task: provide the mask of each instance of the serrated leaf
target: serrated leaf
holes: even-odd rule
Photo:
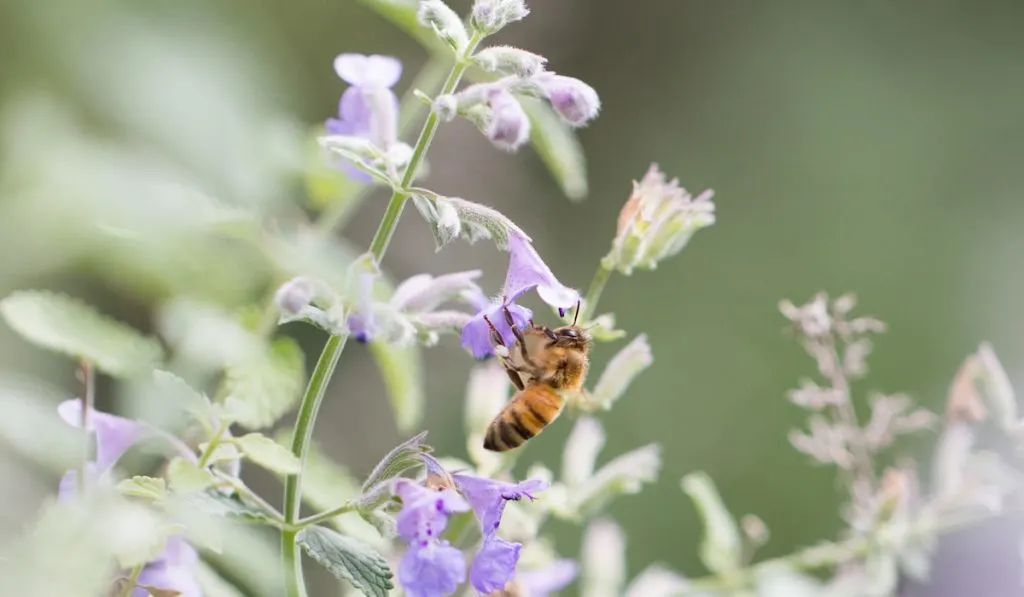
[[[141,498],[153,501],[160,501],[167,497],[165,480],[161,478],[156,478],[144,476],[135,476],[131,478],[123,480],[117,484],[117,489],[122,495]]]
[[[547,167],[566,196],[573,201],[579,201],[585,198],[588,192],[586,161],[583,150],[574,130],[559,117],[547,103],[531,98],[519,98],[521,103],[531,122],[530,142]]]
[[[156,370],[153,374],[153,386],[152,391],[158,394],[158,398],[162,401],[177,403],[203,425],[208,425],[214,414],[211,402],[205,394],[193,388],[183,379],[172,373],[162,370]]]
[[[10,327],[34,344],[92,363],[97,369],[114,376],[131,376],[154,366],[163,359],[163,350],[157,342],[126,325],[101,314],[92,307],[74,298],[46,291],[19,291],[0,301],[0,311]]]
[[[270,438],[258,433],[251,433],[235,439],[232,441],[250,460],[266,469],[286,475],[297,474],[301,471],[301,464],[298,458],[287,449],[279,445]]]
[[[228,394],[245,406],[236,413],[238,423],[250,429],[259,429],[271,426],[295,405],[304,386],[305,368],[304,356],[298,344],[292,338],[281,337],[274,339],[263,351],[256,351],[229,365],[226,372]]]
[[[256,523],[274,525],[278,523],[260,509],[247,505],[235,496],[226,494],[209,488],[208,490],[187,496],[182,503],[205,514],[250,523]]]
[[[167,472],[168,483],[171,490],[178,494],[184,495],[201,492],[215,483],[215,479],[208,470],[200,469],[196,464],[181,457],[175,457],[168,463]]]
[[[388,593],[393,587],[391,580],[393,574],[385,558],[365,544],[324,527],[312,526],[304,529],[298,534],[297,541],[311,558],[325,567],[337,578],[348,581],[365,595],[369,597],[387,597]]]
[[[401,443],[386,454],[370,473],[362,487],[363,495],[371,494],[382,484],[423,463],[422,455],[429,450],[422,442],[426,438],[427,432],[422,432]]]
[[[685,475],[681,483],[683,491],[689,495],[701,515],[704,525],[704,533],[699,554],[702,561],[709,570],[716,573],[724,573],[734,571],[742,565],[742,541],[738,525],[722,501],[716,488],[709,476],[702,472]]]

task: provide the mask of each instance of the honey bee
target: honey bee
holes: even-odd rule
[[[589,351],[592,337],[576,323],[580,309],[577,303],[573,324],[552,329],[529,321],[529,329],[521,330],[517,327],[509,310],[504,309],[504,315],[517,340],[511,348],[505,345],[501,335],[490,320],[485,318],[491,329],[492,342],[507,349],[507,354],[499,355],[510,379],[518,390],[511,400],[489,425],[485,433],[484,449],[495,452],[504,452],[517,448],[540,433],[560,415],[566,403],[562,392],[573,393],[581,391],[589,368]]]

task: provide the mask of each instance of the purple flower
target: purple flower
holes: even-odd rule
[[[90,483],[108,482],[110,472],[120,458],[136,443],[151,431],[141,423],[111,414],[91,410],[87,419],[88,430],[95,432],[96,456],[95,461],[85,462],[85,469]],[[195,568],[198,561],[198,553],[180,535],[169,538],[163,554],[145,566],[136,584],[177,591],[184,597],[202,597],[203,593],[195,576]],[[58,404],[58,414],[66,422],[75,427],[81,427],[83,403],[80,399],[71,399]],[[61,479],[58,491],[58,499],[62,501],[73,499],[77,496],[77,470],[71,469]],[[133,592],[133,597],[145,597],[149,593],[143,589],[137,588]]]
[[[203,597],[203,592],[194,573],[199,560],[198,552],[186,542],[179,534],[169,538],[164,551],[158,559],[147,564],[138,578],[137,585],[152,587],[169,591],[178,591],[182,597]],[[133,592],[133,597],[146,597],[150,594],[145,589],[137,588]]]
[[[470,573],[471,584],[482,594],[487,594],[505,587],[514,577],[522,545],[502,539],[496,535],[507,501],[525,498],[533,500],[533,493],[546,489],[548,484],[541,480],[530,480],[517,484],[491,480],[464,474],[453,474],[452,478],[459,490],[466,498],[476,514],[484,538],[482,547],[474,561]]]
[[[335,60],[334,67],[338,76],[351,85],[342,95],[339,103],[338,118],[329,118],[325,124],[329,134],[359,137],[368,140],[385,152],[397,139],[398,98],[391,89],[402,76],[402,64],[398,59],[387,56],[373,55],[369,56],[348,53],[339,55]],[[342,161],[342,168],[351,179],[368,183],[373,178],[346,161]]]
[[[96,455],[95,466],[101,473],[111,469],[124,453],[145,435],[146,429],[140,423],[118,416],[92,410],[87,421],[89,431],[94,431],[96,435]],[[58,407],[58,413],[63,420],[74,427],[80,427],[82,419],[82,402],[79,398],[62,402]]]
[[[548,304],[559,309],[560,314],[579,303],[580,293],[560,283],[527,238],[513,232],[509,238],[510,261],[502,293],[503,301],[495,304],[482,295],[469,300],[478,313],[462,329],[462,347],[470,351],[476,359],[488,358],[494,354],[491,328],[487,320],[499,331],[505,346],[512,346],[515,340],[504,314],[505,306],[509,309],[518,328],[527,327],[532,317],[532,311],[514,303],[525,293],[535,288],[541,299]]]
[[[490,320],[501,336],[503,343],[507,346],[511,346],[516,340],[511,328],[506,319],[504,312],[505,305],[501,302],[494,302],[490,300],[481,292],[477,295],[467,295],[468,301],[477,312],[475,316],[463,327],[461,335],[461,345],[477,359],[483,360],[494,356],[494,343],[492,339],[492,332],[486,320]],[[518,328],[527,327],[532,317],[532,310],[514,303],[507,306]]]
[[[447,526],[449,517],[455,513],[469,511],[470,505],[457,493],[451,489],[432,491],[407,479],[401,479],[395,483],[395,494],[402,499],[402,509],[396,519],[398,534],[409,546],[399,566],[398,577],[408,597],[443,597],[453,594],[466,577],[466,564],[462,552],[441,540],[440,536]]]
[[[578,564],[572,560],[566,559],[560,559],[540,569],[518,572],[516,584],[523,589],[523,593],[531,597],[546,597],[550,594],[560,591],[573,582],[577,576],[579,569]]]
[[[495,145],[508,151],[515,151],[529,139],[530,129],[530,121],[522,107],[513,95],[505,89],[497,88],[489,92],[488,101],[491,111],[484,133]]]
[[[507,501],[517,501],[525,497],[531,500],[535,500],[534,493],[547,489],[548,485],[546,481],[535,479],[516,484],[482,478],[464,474],[454,474],[452,477],[458,489],[466,498],[473,509],[481,525],[482,533],[485,537],[498,529]]]
[[[483,544],[472,565],[470,572],[470,582],[476,590],[485,595],[505,588],[515,575],[515,571],[523,544],[509,542],[493,534],[486,536]]]
[[[577,79],[552,73],[542,73],[533,79],[540,87],[545,96],[563,119],[573,126],[583,126],[597,115],[600,109],[600,101],[597,93],[592,87]]]

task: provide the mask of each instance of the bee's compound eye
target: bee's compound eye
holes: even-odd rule
[[[562,332],[563,337],[564,336],[570,338],[575,339],[579,337],[577,332],[573,329],[567,329]]]

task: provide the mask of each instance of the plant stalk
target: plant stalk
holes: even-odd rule
[[[284,514],[286,529],[282,533],[282,554],[285,571],[287,597],[306,597],[299,548],[296,540],[299,530],[295,527],[300,515],[302,475],[315,421],[327,387],[346,343],[347,336],[330,336],[313,372],[300,406],[292,440],[291,451],[301,462],[300,474],[285,477]],[[405,204],[409,196],[406,189],[411,185],[430,145],[440,121],[436,113],[431,112],[426,121],[415,145],[399,189],[394,190],[385,213],[370,245],[369,251],[377,264],[381,262],[393,236]],[[442,87],[440,94],[449,94],[454,92],[468,65],[467,58],[483,38],[478,32],[473,37],[463,56],[457,60]]]

